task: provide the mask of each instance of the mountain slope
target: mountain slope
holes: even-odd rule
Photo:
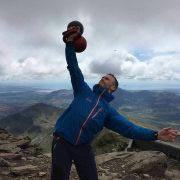
[[[153,124],[159,127],[164,127],[165,125],[174,127],[175,128],[179,127],[180,129],[180,96],[172,92],[167,92],[145,91],[141,91],[127,92],[123,90],[119,89],[114,93],[116,99],[112,102],[112,106],[116,108],[122,113],[128,114],[129,117],[137,119],[148,124]]]
[[[43,100],[42,101],[42,102],[58,107],[64,108],[68,106],[71,102],[73,99],[73,91],[71,90],[67,90],[64,89],[60,90],[54,91],[45,96]]]
[[[10,115],[0,120],[1,127],[6,129],[12,133],[17,134],[25,134],[23,133],[32,134],[30,133],[34,134],[42,132],[45,129],[47,129],[53,126],[57,118],[63,111],[63,109],[59,109],[59,108],[48,105],[42,103],[38,103],[29,107],[22,111],[12,115]]]

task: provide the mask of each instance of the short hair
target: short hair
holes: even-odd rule
[[[111,92],[113,92],[117,89],[119,84],[117,79],[114,75],[114,74],[109,73],[107,74],[113,77],[115,81],[115,85],[116,89],[113,91]]]

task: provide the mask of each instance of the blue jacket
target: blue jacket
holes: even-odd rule
[[[109,105],[109,102],[113,100],[114,96],[105,89],[98,85],[99,84],[94,85],[93,90],[89,87],[85,81],[82,73],[78,65],[75,50],[72,42],[68,42],[66,45],[66,60],[68,65],[67,67],[70,73],[72,86],[73,86],[74,99],[70,105],[58,119],[56,123],[54,131],[62,136],[69,142],[74,145],[77,145],[85,143],[90,143],[98,134],[101,130],[105,127],[114,131],[124,136],[132,139],[136,139],[149,141],[156,140],[155,135],[154,135],[157,131],[139,126],[129,121],[123,116],[117,112],[114,108]]]

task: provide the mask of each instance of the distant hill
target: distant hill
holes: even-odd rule
[[[112,106],[116,108],[119,112],[127,116],[131,119],[133,119],[137,122],[140,122],[154,126],[156,126],[159,128],[166,126],[172,126],[170,127],[180,128],[180,96],[176,93],[180,91],[171,92],[163,91],[150,91],[146,90],[136,91],[128,91],[120,88],[114,93],[115,99],[111,102]],[[70,90],[58,90],[60,91],[55,91],[45,96],[43,102],[50,104],[54,106],[66,108],[69,105],[73,98],[72,91]]]
[[[27,108],[22,111],[8,116],[2,119],[0,119],[0,127],[5,129],[14,134],[19,135],[27,135],[31,138],[33,143],[39,144],[43,149],[48,150],[50,149],[50,147],[52,139],[52,134],[56,120],[61,115],[64,110],[50,105],[47,105],[43,103],[39,103],[31,106]]]
[[[1,85],[0,83],[0,119],[9,115],[12,114],[19,112],[32,105],[36,103],[40,103],[44,97],[44,96],[48,94],[49,92],[46,90],[43,91],[37,88],[29,87],[19,86]]]
[[[32,134],[36,134],[40,133],[44,130],[53,127],[57,118],[63,111],[63,109],[62,109],[48,105],[42,103],[38,103],[38,104],[33,105],[22,111],[12,115],[10,115],[0,120],[0,124],[1,128],[5,128],[6,129],[10,132],[16,134],[27,134],[31,135]]]
[[[73,98],[73,91],[71,90],[67,90],[64,89],[60,90],[54,91],[45,96],[43,100],[42,101],[42,102],[55,106],[63,108],[66,108],[71,102]]]
[[[34,88],[23,87],[5,86],[7,87],[0,86],[0,119],[1,119],[9,115],[19,112],[32,105],[38,103],[42,103],[47,104],[61,108],[65,108],[69,105],[73,98],[72,91],[73,90],[63,90],[53,91]]]
[[[119,89],[114,93],[115,99],[114,101],[113,99],[112,105],[122,113],[126,113],[129,117],[137,119],[140,121],[145,122],[149,124],[153,124],[159,127],[160,128],[166,126],[170,126],[176,128],[180,128],[180,96],[175,93],[171,92],[167,92],[141,91],[125,91],[121,89]]]
[[[61,115],[65,108],[69,105],[73,98],[73,94],[72,90],[66,90],[61,90],[55,91],[48,93],[47,91],[46,93],[39,91],[33,91],[21,94],[19,91],[14,97],[12,93],[6,94],[7,102],[4,96],[4,102],[9,104],[9,106],[4,106],[0,106],[0,111],[4,109],[6,114],[9,107],[16,107],[15,112],[17,112],[7,116],[0,119],[0,127],[6,129],[12,133],[17,134],[22,134],[30,136],[33,140],[34,143],[39,143],[45,149],[49,149],[50,143],[52,139],[52,132],[57,118]],[[180,96],[173,92],[157,91],[127,91],[122,89],[118,89],[114,94],[115,98],[111,104],[122,114],[130,120],[136,123],[146,127],[159,129],[160,128],[169,126],[180,130]]]
[[[24,107],[16,105],[9,104],[5,103],[1,103],[0,101],[0,119],[2,119],[2,118],[7,116],[11,114],[13,114],[24,109]]]
[[[172,126],[170,127],[180,128],[180,98],[179,94],[180,90],[154,90],[150,91],[146,90],[136,91],[128,91],[120,88],[114,93],[115,99],[111,102],[112,106],[116,108],[119,112],[127,116],[128,118],[133,119],[137,122],[148,124],[153,126],[157,126],[159,128],[166,126]],[[9,87],[9,89],[3,89],[1,86],[2,93],[0,93],[0,119],[8,115],[16,113],[21,111],[35,103],[42,103],[64,109],[70,104],[73,98],[73,90],[65,90],[65,89],[49,92],[45,90],[34,89],[30,88],[31,89],[21,87],[19,90],[18,88],[12,89],[15,87]]]

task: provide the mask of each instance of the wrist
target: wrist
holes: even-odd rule
[[[158,132],[157,130],[154,134],[155,140],[158,140],[159,139]]]

